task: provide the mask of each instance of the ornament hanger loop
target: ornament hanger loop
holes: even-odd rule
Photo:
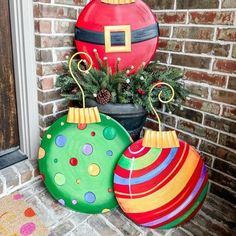
[[[81,69],[81,63],[85,61],[82,59],[79,60],[77,64],[77,66],[78,70],[82,73],[88,73],[92,67],[93,62],[91,58],[87,53],[83,52],[78,52],[76,53],[70,58],[69,63],[69,70],[71,75],[75,82],[78,86],[81,92],[82,98],[83,108],[85,108],[85,98],[84,91],[82,87],[79,83],[77,79],[72,70],[72,63],[74,58],[78,55],[85,55],[89,60],[89,65],[88,69],[84,70],[85,69]]]
[[[168,87],[171,91],[171,97],[167,100],[163,100],[161,97],[161,96],[163,92],[162,90],[160,91],[158,95],[158,99],[161,103],[166,104],[171,102],[172,101],[173,101],[175,94],[175,92],[173,88],[170,84],[163,82],[157,82],[159,83],[155,83],[151,88],[149,94],[149,102],[152,110],[156,117],[158,121],[159,126],[159,130],[161,133],[161,123],[160,118],[157,112],[152,103],[151,98],[152,91],[157,87],[161,85],[164,85]]]

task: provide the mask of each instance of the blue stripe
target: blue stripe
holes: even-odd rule
[[[165,169],[167,168],[174,158],[177,152],[178,148],[172,148],[169,154],[165,160],[156,168],[150,172],[142,176],[135,178],[131,178],[129,179],[118,176],[120,175],[115,174],[114,177],[114,183],[122,185],[126,185],[139,184],[147,181],[150,180],[155,177],[159,174]]]

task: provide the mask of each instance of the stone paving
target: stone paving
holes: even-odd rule
[[[40,179],[36,179],[36,180],[25,186],[18,191],[24,196],[26,200],[35,210],[39,216],[52,233],[52,235],[59,236],[116,236],[120,235],[131,236],[139,236],[143,235],[150,236],[199,236],[210,235],[221,236],[236,235],[236,207],[221,199],[212,194],[209,194],[202,209],[193,220],[181,227],[169,230],[154,230],[142,228],[133,223],[122,214],[119,209],[113,211],[105,214],[93,215],[88,215],[75,212],[68,209],[60,205],[51,198]]]

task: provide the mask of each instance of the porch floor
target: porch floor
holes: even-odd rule
[[[92,215],[81,214],[70,210],[60,205],[55,201],[51,197],[44,186],[41,180],[38,179],[18,190],[25,198],[52,233],[52,235],[59,236],[69,235],[70,236],[114,236],[119,235],[136,236],[143,235],[150,236],[154,235],[159,236],[179,236],[194,235],[198,236],[205,235],[225,236],[230,235],[236,235],[236,214],[235,207],[227,202],[211,194],[209,194],[201,211],[197,214],[193,220],[181,227],[169,230],[154,230],[142,228],[136,225],[129,220],[117,209],[106,214]]]

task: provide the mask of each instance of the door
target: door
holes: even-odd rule
[[[0,169],[10,165],[13,157],[14,161],[12,162],[16,162],[18,158],[20,159],[22,158],[15,153],[19,147],[19,134],[18,129],[17,116],[16,97],[14,76],[13,67],[13,61],[12,44],[11,31],[10,18],[9,1],[7,0],[1,0],[0,15]]]

